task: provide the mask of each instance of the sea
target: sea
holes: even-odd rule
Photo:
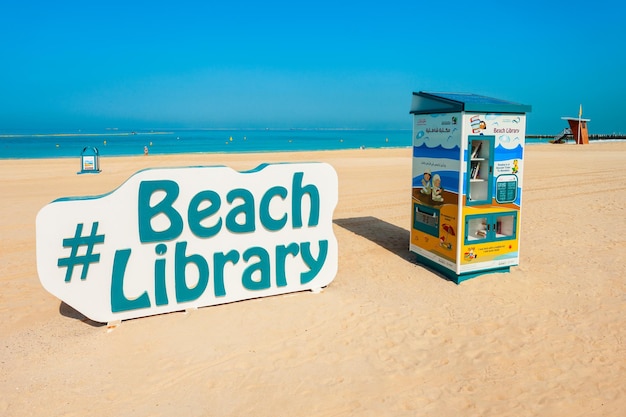
[[[412,143],[412,130],[313,129],[215,129],[187,130],[163,129],[136,131],[127,131],[112,129],[98,132],[44,133],[21,132],[17,133],[0,133],[0,159],[29,159],[78,157],[85,152],[96,151],[101,157],[112,156],[130,156],[150,154],[219,153],[283,152],[300,151],[339,150],[374,148],[395,148],[410,147]],[[526,143],[544,143],[548,140],[531,140]]]

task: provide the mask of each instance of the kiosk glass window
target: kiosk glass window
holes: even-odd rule
[[[473,242],[486,241],[488,237],[488,231],[489,225],[487,216],[473,216],[467,218],[466,237],[466,242]]]
[[[515,236],[516,214],[514,213],[509,213],[496,216],[495,233],[495,239],[503,239],[512,238]]]
[[[481,243],[486,242],[491,242],[499,240],[505,240],[516,239],[517,212],[504,212],[502,213],[491,213],[471,215],[466,216],[465,225],[465,244]]]
[[[469,136],[467,175],[467,205],[484,204],[491,204],[492,192],[492,188],[491,184],[493,175],[493,152],[494,136]]]

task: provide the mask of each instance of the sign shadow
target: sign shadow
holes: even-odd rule
[[[416,264],[414,256],[409,250],[410,232],[402,228],[371,216],[337,219],[333,222],[341,227],[367,239],[380,246],[408,262]]]
[[[101,327],[106,325],[106,323],[102,323],[94,321],[88,318],[79,312],[69,305],[62,301],[59,307],[59,312],[62,316],[78,320],[93,327]]]
[[[404,260],[410,263],[423,268],[439,277],[445,281],[453,282],[448,278],[439,272],[424,265],[417,261],[415,254],[409,251],[410,234],[409,230],[407,230],[374,217],[369,216],[360,217],[341,219],[335,219],[334,223],[341,227],[367,239],[380,246]]]

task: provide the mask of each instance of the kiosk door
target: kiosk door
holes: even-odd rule
[[[493,164],[493,152],[495,136],[470,136],[469,140],[467,168],[467,205],[491,204],[492,194]]]

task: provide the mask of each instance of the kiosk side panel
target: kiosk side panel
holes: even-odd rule
[[[460,199],[461,151],[462,144],[461,113],[447,113],[443,114],[414,114],[413,123],[412,193],[412,216],[410,250],[430,261],[457,273],[458,225],[458,207]]]
[[[461,273],[465,273],[500,268],[519,264],[519,232],[520,228],[523,162],[525,139],[525,114],[464,114],[463,125],[468,134],[463,143],[467,150],[463,152],[463,192],[461,232]]]

